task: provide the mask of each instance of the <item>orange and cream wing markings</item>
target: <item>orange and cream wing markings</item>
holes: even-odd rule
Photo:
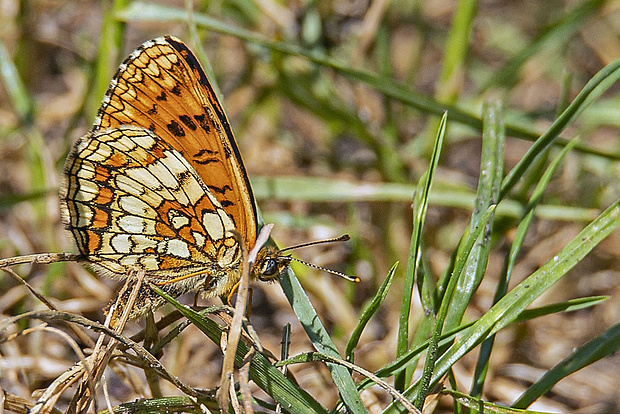
[[[122,63],[104,99],[93,128],[94,131],[126,125],[134,125],[149,129],[182,154],[190,163],[235,223],[236,230],[240,233],[249,247],[253,246],[256,236],[256,212],[249,182],[227,118],[205,74],[194,55],[180,40],[170,37],[164,37],[145,42]]]
[[[66,222],[76,238],[80,252],[98,269],[112,276],[124,278],[130,270],[146,269],[149,281],[164,282],[189,273],[203,272],[185,281],[182,290],[197,290],[204,287],[206,277],[221,274],[223,269],[234,270],[238,267],[240,258],[239,246],[227,232],[235,229],[234,223],[194,169],[181,154],[152,132],[141,127],[126,126],[116,129],[90,133],[76,143],[66,163],[65,184],[61,196],[66,214]],[[214,278],[212,295],[225,293],[228,284]]]
[[[241,247],[231,232],[239,233],[249,250],[256,242],[257,225],[255,205],[248,178],[228,121],[207,78],[195,57],[183,43],[171,37],[164,37],[145,42],[121,64],[103,100],[92,130],[74,144],[66,160],[60,196],[63,221],[75,238],[80,253],[98,273],[120,279],[131,278],[134,271],[145,271],[145,281],[156,283],[173,296],[200,290],[207,297],[229,295],[240,278]],[[274,247],[264,247],[252,269],[252,275],[264,281],[275,280],[291,261]],[[164,300],[144,284],[129,317],[135,318],[163,304]],[[127,301],[129,290],[121,292],[121,309]]]

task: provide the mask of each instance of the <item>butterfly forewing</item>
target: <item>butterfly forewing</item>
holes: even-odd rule
[[[256,236],[256,212],[249,182],[227,118],[203,70],[192,52],[180,41],[171,37],[165,37],[146,42],[122,63],[105,96],[92,131],[116,128],[122,125],[134,125],[149,129],[186,158],[234,222],[236,230],[241,234],[249,248],[253,246]]]

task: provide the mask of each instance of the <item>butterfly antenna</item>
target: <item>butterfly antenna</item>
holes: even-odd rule
[[[340,277],[352,282],[358,283],[361,281],[359,277],[355,276],[351,276],[344,273],[333,270],[316,265],[302,260],[294,257],[289,257],[290,259],[303,264],[312,268],[314,268]]]
[[[342,236],[334,238],[315,241],[305,243],[285,248],[280,250],[282,252],[297,249],[314,245],[321,244],[337,242],[341,242],[350,240],[350,236],[347,234],[342,235]]]

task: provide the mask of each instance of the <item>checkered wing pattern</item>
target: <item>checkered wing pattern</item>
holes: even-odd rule
[[[60,193],[63,221],[74,237],[81,255],[100,274],[126,280],[137,271],[144,271],[146,280],[157,284],[174,296],[193,291],[202,291],[203,296],[230,295],[239,280],[242,257],[239,241],[230,232],[236,230],[250,250],[255,245],[257,229],[256,210],[247,175],[227,118],[205,74],[195,57],[180,40],[170,37],[162,37],[144,43],[121,64],[105,96],[91,132],[76,142],[66,160],[64,178]],[[252,271],[253,276],[266,281],[275,280],[291,261],[274,247],[262,249]],[[162,304],[164,300],[144,284],[129,317],[135,318]],[[127,304],[129,290],[123,290],[116,313]]]
[[[218,100],[208,79],[196,58],[182,41],[169,36],[146,42],[131,54],[120,66],[104,98],[93,128],[94,132],[124,125],[134,125],[149,129],[186,158],[234,222],[236,230],[241,234],[248,248],[253,247],[256,237],[256,211],[249,181],[227,117]]]
[[[236,282],[241,256],[238,244],[228,231],[235,229],[235,224],[196,171],[178,151],[148,129],[129,125],[115,129],[92,132],[76,142],[65,164],[65,180],[61,193],[64,221],[76,239],[79,250],[97,271],[113,277],[124,278],[133,270],[145,269],[149,282],[164,283],[186,275],[197,274],[170,285],[169,291],[176,294],[205,288],[208,297],[227,293]]]

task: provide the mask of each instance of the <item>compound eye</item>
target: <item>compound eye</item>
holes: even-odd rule
[[[265,263],[264,265],[263,272],[262,271],[263,276],[271,276],[275,274],[277,270],[277,263],[275,259],[268,259]]]

